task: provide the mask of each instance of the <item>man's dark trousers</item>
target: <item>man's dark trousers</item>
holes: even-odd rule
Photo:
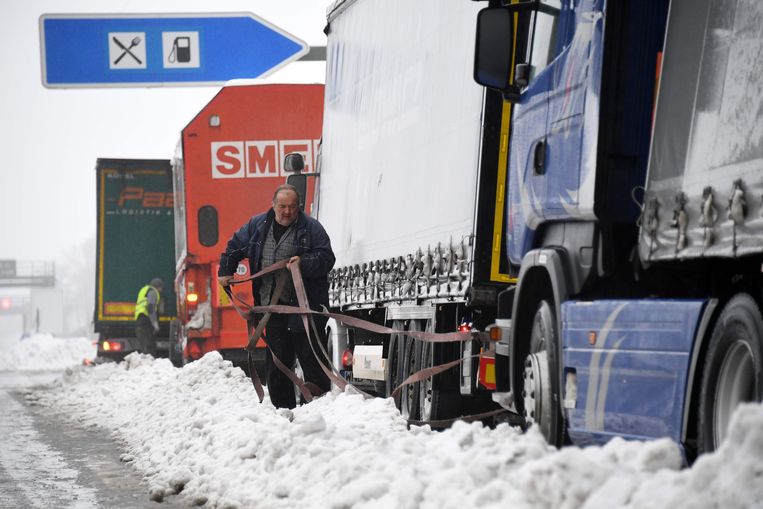
[[[152,354],[151,355],[156,357],[156,346],[153,326],[148,316],[141,314],[136,321],[136,336],[138,344],[138,350],[142,353]]]
[[[293,368],[296,357],[299,361],[306,382],[311,382],[325,391],[330,391],[330,381],[328,377],[323,371],[313,353],[300,318],[296,315],[289,316],[273,314],[268,321],[266,329],[266,339],[269,347],[282,363],[289,368]],[[269,350],[267,356],[267,385],[271,401],[276,408],[295,408],[296,404],[295,387],[289,378],[274,364]],[[317,327],[321,336],[320,340],[325,348],[327,341],[322,327]],[[322,355],[318,345],[314,343],[314,349],[318,355]]]

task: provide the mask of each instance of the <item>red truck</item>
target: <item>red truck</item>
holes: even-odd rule
[[[323,117],[324,86],[320,84],[278,84],[259,81],[239,81],[225,86],[191,121],[182,131],[181,139],[173,165],[175,200],[176,260],[176,284],[179,323],[175,340],[182,348],[183,362],[197,359],[215,349],[226,359],[246,368],[247,324],[237,313],[217,281],[219,258],[230,236],[252,216],[270,207],[275,189],[286,181],[283,163],[285,154],[296,152],[304,156],[306,174],[315,172]],[[233,287],[235,294],[251,304],[251,288],[247,285]],[[264,344],[261,340],[255,356],[255,366],[261,367],[264,360]],[[313,179],[308,179],[309,184],[304,211],[310,213]],[[245,276],[250,272],[245,261],[238,267],[238,275]]]

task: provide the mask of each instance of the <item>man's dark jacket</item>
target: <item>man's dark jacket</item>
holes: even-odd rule
[[[333,268],[335,257],[330,244],[330,240],[323,226],[316,220],[300,212],[292,227],[296,229],[297,256],[301,256],[299,266],[310,305],[313,309],[320,310],[321,305],[328,307],[328,272]],[[220,258],[219,276],[234,275],[241,259],[248,258],[252,275],[261,270],[262,249],[266,236],[275,218],[275,212],[271,210],[253,217],[232,236]],[[257,300],[261,282],[260,278],[253,280],[253,294]]]

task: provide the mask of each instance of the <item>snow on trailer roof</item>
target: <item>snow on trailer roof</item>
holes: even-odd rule
[[[326,16],[329,23],[351,5],[358,0],[335,0],[327,6],[326,11]]]
[[[302,79],[298,77],[280,79],[269,77],[264,78],[248,79],[235,79],[227,81],[222,87],[248,86],[277,85],[323,85],[323,83],[319,81]]]
[[[284,75],[280,78],[272,76],[263,78],[247,79],[238,79],[230,80],[223,85],[184,126],[181,131],[181,140],[182,140],[182,132],[191,126],[196,120],[202,114],[213,104],[219,99],[224,90],[235,87],[254,86],[302,85],[318,85],[323,86],[322,82],[314,80],[307,80],[302,77]],[[178,141],[178,146],[181,150],[179,154],[176,150],[176,156],[182,155],[182,141]]]

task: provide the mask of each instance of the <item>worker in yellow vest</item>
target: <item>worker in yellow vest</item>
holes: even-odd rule
[[[160,310],[161,300],[164,284],[162,280],[158,278],[154,278],[140,290],[138,296],[135,307],[136,333],[136,337],[138,341],[138,351],[156,356],[156,344],[154,336],[159,330],[159,326],[158,315]]]

